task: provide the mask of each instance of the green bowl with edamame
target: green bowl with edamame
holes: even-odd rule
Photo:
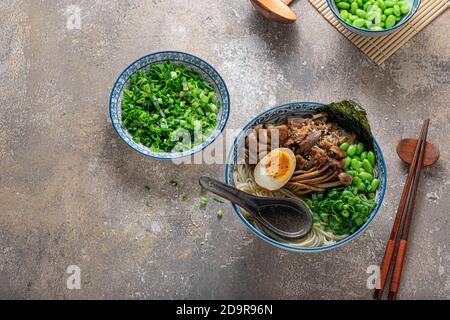
[[[327,0],[327,3],[333,13],[340,23],[353,32],[366,37],[375,37],[384,36],[400,28],[406,24],[416,12],[420,4],[421,0]]]

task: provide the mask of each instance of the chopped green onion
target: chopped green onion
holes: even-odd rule
[[[205,197],[201,197],[200,200],[200,207],[205,207],[207,205],[208,201],[209,200]]]
[[[190,149],[195,145],[203,142],[216,126],[220,104],[211,85],[201,79],[198,73],[187,69],[182,65],[174,65],[171,61],[153,64],[149,68],[139,70],[130,77],[128,88],[124,90],[121,117],[122,125],[131,135],[134,141],[142,144],[155,152],[165,152],[184,151]],[[181,129],[183,134],[174,134]]]

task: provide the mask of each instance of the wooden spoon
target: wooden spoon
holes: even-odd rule
[[[251,2],[258,12],[268,19],[276,22],[285,23],[291,23],[296,21],[297,17],[296,13],[290,9],[289,6],[293,0],[250,0]]]
[[[411,164],[416,146],[418,141],[418,139],[408,138],[400,141],[397,146],[396,151],[401,160],[408,164]],[[438,161],[440,156],[440,152],[434,144],[426,142],[425,152],[422,164],[426,167],[432,165]]]

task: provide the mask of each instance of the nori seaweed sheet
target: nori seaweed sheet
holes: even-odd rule
[[[330,104],[322,107],[321,112],[327,113],[331,121],[336,123],[348,132],[355,133],[357,140],[363,143],[367,150],[374,150],[374,145],[373,138],[369,122],[368,122],[366,110],[354,101],[348,100]]]

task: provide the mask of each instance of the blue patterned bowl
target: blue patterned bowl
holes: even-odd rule
[[[237,164],[241,161],[242,153],[241,151],[244,146],[246,132],[258,124],[264,124],[275,120],[287,115],[296,115],[301,116],[318,113],[320,107],[325,104],[310,102],[295,102],[274,107],[260,114],[251,120],[241,131],[235,139],[228,157],[225,176],[226,183],[230,185],[234,185],[234,172]],[[299,252],[317,252],[336,248],[348,242],[353,239],[359,234],[364,231],[375,217],[382,203],[386,188],[386,164],[381,150],[376,140],[374,140],[376,158],[377,160],[374,169],[381,182],[377,192],[376,201],[376,207],[367,221],[358,231],[346,238],[333,244],[321,247],[305,248],[296,247],[285,242],[280,242],[268,236],[246,219],[238,206],[234,205],[232,206],[240,219],[248,228],[252,232],[262,239],[271,244],[284,249]]]
[[[110,98],[110,115],[114,128],[124,142],[134,150],[146,156],[158,159],[165,160],[174,159],[189,156],[202,150],[212,143],[221,133],[225,127],[229,116],[230,108],[230,99],[227,87],[223,79],[217,71],[207,62],[197,57],[187,53],[172,51],[164,51],[150,54],[137,60],[127,67],[117,80],[113,88]],[[184,64],[186,68],[196,72],[214,88],[217,96],[221,103],[221,108],[217,116],[217,124],[215,129],[203,143],[195,146],[192,149],[181,152],[168,153],[151,151],[148,147],[134,141],[132,137],[121,124],[121,119],[123,92],[128,86],[130,76],[137,72],[138,69],[148,68],[151,64],[163,62],[169,60],[176,64]]]
[[[355,33],[365,37],[376,37],[385,36],[397,30],[406,24],[412,17],[416,12],[422,0],[405,0],[410,6],[410,12],[397,23],[394,27],[382,30],[369,30],[355,27],[349,24],[340,17],[339,10],[334,0],[327,0],[328,7],[329,7],[336,18],[343,26]]]

